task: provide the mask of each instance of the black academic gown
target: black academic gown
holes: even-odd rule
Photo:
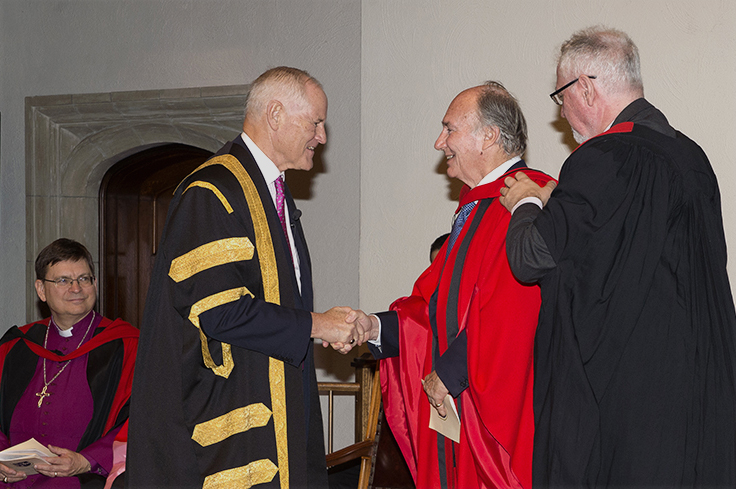
[[[310,335],[312,302],[311,265],[297,210],[287,189],[286,198],[292,220],[291,225],[300,261],[302,289],[299,293],[289,249],[267,186],[252,156],[239,137],[192,173],[179,186],[171,203],[146,303],[133,390],[127,463],[128,487],[200,487],[227,481],[227,487],[321,487],[327,486],[321,416]]]
[[[722,223],[720,198],[716,178],[704,153],[693,141],[671,128],[663,114],[641,98],[624,110],[610,131],[583,144],[567,159],[560,173],[559,185],[542,212],[532,204],[521,205],[512,219],[507,240],[509,260],[515,274],[523,281],[541,281],[542,303],[535,347],[535,437],[533,475],[535,487],[736,487],[736,399],[734,379],[734,308],[726,268],[726,249]]]

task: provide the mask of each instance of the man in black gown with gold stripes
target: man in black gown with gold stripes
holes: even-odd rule
[[[147,298],[133,390],[127,465],[128,487],[327,487],[323,430],[314,366],[312,338],[357,345],[363,343],[363,331],[343,320],[349,308],[334,308],[322,314],[314,314],[310,260],[296,205],[283,182],[283,172],[288,169],[311,170],[315,146],[327,142],[324,125],[328,102],[319,82],[301,70],[279,66],[264,73],[253,84],[247,101],[243,133],[181,182],[171,203]]]

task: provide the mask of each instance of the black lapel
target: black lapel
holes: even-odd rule
[[[457,257],[453,265],[452,276],[448,296],[446,315],[446,328],[448,345],[453,341],[459,332],[458,311],[458,298],[461,279],[468,248],[479,225],[485,213],[493,200],[491,197],[480,201],[478,205],[473,219],[467,232],[458,249]]]
[[[20,339],[5,356],[2,377],[0,384],[0,429],[8,436],[11,419],[16,406],[32,379],[37,366],[39,357]],[[16,327],[11,328],[3,337],[0,343],[4,343],[16,338],[25,338],[42,346],[46,331],[48,326],[36,322],[25,334]]]
[[[301,281],[301,308],[312,312],[313,306],[312,275],[311,274],[311,260],[300,219],[302,212],[297,208],[287,184],[285,187],[285,201],[289,211],[290,225],[295,244],[299,258]]]
[[[507,173],[511,171],[515,171],[524,169],[528,168],[524,160],[523,159],[517,162],[509,168],[506,173]]]
[[[124,357],[124,345],[122,339],[117,339],[105,343],[91,350],[88,355],[87,370],[87,377],[94,402],[94,414],[83,435],[78,446],[78,450],[85,448],[104,435],[104,430],[121,377]],[[95,335],[101,332],[105,329],[98,327],[95,331]],[[127,418],[127,405],[123,410]]]

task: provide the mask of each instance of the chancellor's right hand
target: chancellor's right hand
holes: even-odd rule
[[[321,338],[324,347],[329,344],[334,345],[341,345],[338,349],[343,354],[349,352],[352,348],[360,345],[364,342],[365,334],[363,326],[359,322],[346,320],[348,314],[352,312],[352,309],[348,307],[334,307],[324,313],[312,313],[312,338]]]
[[[358,329],[362,329],[364,333],[363,337],[363,341],[374,340],[378,338],[379,326],[378,319],[365,313],[361,310],[350,310],[344,320],[348,323],[354,323]],[[355,344],[345,344],[341,342],[333,342],[329,344],[334,349],[343,354],[348,353]],[[326,342],[323,342],[323,346],[328,346]]]

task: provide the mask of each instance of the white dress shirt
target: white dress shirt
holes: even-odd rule
[[[260,149],[249,137],[245,132],[242,132],[241,137],[253,156],[267,184],[275,208],[276,205],[276,191],[274,182],[285,174],[279,171],[275,164]],[[284,208],[284,213],[289,243],[290,248],[299,291],[301,292],[301,287],[299,259],[298,253],[296,249],[293,235],[290,223],[289,209],[285,201]]]

